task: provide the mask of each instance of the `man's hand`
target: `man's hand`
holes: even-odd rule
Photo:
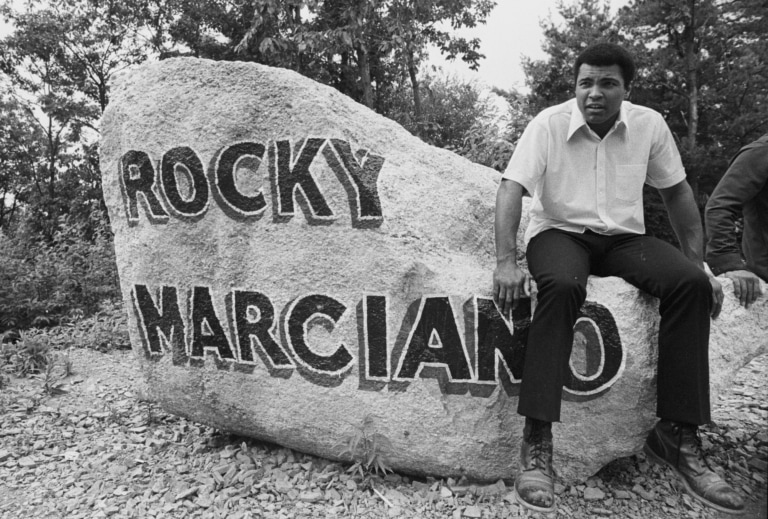
[[[760,281],[757,275],[750,271],[746,270],[736,270],[725,273],[724,276],[733,281],[734,294],[738,298],[741,305],[747,308],[753,303],[762,295],[762,291]]]
[[[713,301],[712,305],[711,316],[714,320],[718,317],[722,308],[724,297],[722,287],[715,277],[709,274],[709,280],[711,285],[712,291],[712,297]]]
[[[531,288],[531,279],[530,275],[524,272],[516,263],[514,259],[510,258],[498,261],[493,276],[493,300],[504,316],[511,320],[512,315],[512,311],[517,305],[520,298],[524,295],[530,298]]]

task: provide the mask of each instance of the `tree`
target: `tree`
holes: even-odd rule
[[[733,0],[721,4],[720,15],[727,23],[717,25],[715,29],[719,32],[719,59],[714,60],[713,76],[717,79],[717,95],[713,100],[710,115],[707,119],[723,148],[732,151],[753,140],[768,130],[768,41],[765,37],[768,32],[768,4],[763,0]]]
[[[473,125],[481,120],[486,119],[489,111],[488,103],[481,97],[481,91],[475,83],[451,76],[426,74],[422,79],[426,93],[423,108],[423,121],[416,120],[411,116],[410,109],[412,102],[410,89],[405,89],[407,95],[398,96],[398,102],[402,104],[399,109],[391,113],[392,117],[413,133],[419,133],[422,140],[437,147],[455,150],[461,149],[467,133]]]
[[[477,50],[481,42],[460,37],[441,27],[447,22],[453,30],[483,23],[495,4],[493,0],[332,0],[303,2],[296,0],[255,0],[254,20],[248,32],[238,46],[241,51],[257,45],[262,54],[278,55],[281,62],[301,64],[307,61],[304,56],[311,52],[313,59],[324,63],[328,76],[309,76],[331,84],[371,108],[377,108],[374,89],[382,93],[389,86],[380,82],[401,76],[396,70],[405,71],[412,85],[414,108],[418,120],[421,109],[421,99],[417,79],[419,63],[423,58],[427,43],[433,43],[451,59],[460,56],[475,68],[482,57]],[[310,15],[305,21],[299,18],[300,7],[308,9]]]
[[[250,0],[239,2],[220,0],[145,0],[141,13],[153,49],[161,59],[172,56],[189,55],[213,59],[252,61],[292,69],[308,77],[331,86],[382,114],[391,113],[393,94],[402,95],[404,82],[410,82],[412,107],[410,119],[423,123],[410,126],[417,135],[430,121],[421,121],[422,102],[418,76],[427,44],[435,44],[450,60],[459,57],[476,69],[482,56],[478,51],[480,42],[455,35],[452,30],[483,23],[495,4],[493,0]]]
[[[727,158],[743,144],[760,135],[768,126],[768,77],[766,65],[768,50],[765,35],[768,30],[768,9],[764,0],[688,0],[677,2],[666,0],[637,0],[621,10],[618,19],[629,40],[636,41],[635,51],[642,65],[633,96],[664,114],[670,127],[679,140],[689,182],[697,194],[703,181],[706,193],[712,189],[724,171]],[[703,204],[705,195],[699,200]]]
[[[27,179],[33,177],[36,164],[34,159],[40,152],[38,147],[42,136],[39,129],[26,111],[10,93],[3,93],[0,97],[0,229],[6,229],[12,225],[20,205],[26,196]]]
[[[254,29],[253,40],[237,49],[237,45],[248,35],[255,10],[262,7],[258,2],[250,1],[235,2],[223,0],[145,0],[136,13],[142,28],[139,34],[149,34],[146,44],[159,59],[186,56],[218,60],[231,60],[254,61],[275,66],[284,66],[283,62],[270,62],[263,51],[272,44],[271,37],[278,33],[286,20],[273,11],[269,5],[265,6],[262,20],[263,26],[258,30]],[[292,11],[291,18],[298,13]]]
[[[452,1],[437,2],[433,0],[392,0],[388,15],[388,28],[389,38],[381,44],[385,50],[389,48],[395,49],[400,55],[409,77],[411,83],[414,106],[414,116],[417,121],[421,119],[421,98],[418,79],[418,64],[423,56],[425,45],[429,43],[436,45],[443,55],[451,60],[459,56],[475,71],[479,66],[479,60],[484,57],[478,51],[480,43],[477,38],[470,40],[457,36],[453,31],[465,27],[473,27],[484,22],[495,5],[495,1],[482,0],[472,3]],[[442,27],[448,21],[452,30],[448,31]]]
[[[24,199],[30,206],[30,217],[46,240],[51,240],[56,232],[59,216],[68,212],[71,206],[71,199],[62,197],[66,182],[82,181],[72,171],[82,171],[82,166],[89,163],[89,156],[98,156],[87,144],[97,141],[97,120],[108,104],[108,81],[119,70],[144,59],[135,37],[137,28],[135,14],[116,1],[76,0],[61,0],[42,7],[30,3],[23,12],[16,12],[8,1],[2,5],[2,13],[14,23],[14,32],[0,42],[2,57],[0,67],[10,78],[16,102],[36,124],[38,141],[37,154],[29,157],[36,165],[29,169]],[[97,162],[95,174],[88,173],[99,184],[94,203],[102,205]]]
[[[489,106],[485,113],[477,117],[471,127],[465,132],[462,145],[457,152],[472,161],[493,168],[500,172],[504,171],[512,155],[515,145],[530,120],[527,97],[514,89],[508,91],[495,89],[488,95],[485,104]]]
[[[545,41],[542,47],[549,57],[545,60],[534,60],[524,58],[522,63],[527,85],[530,89],[528,103],[532,114],[538,113],[544,108],[564,101],[572,97],[575,83],[573,65],[579,53],[590,44],[600,41],[606,41],[623,44],[624,40],[619,32],[614,19],[610,14],[608,3],[595,0],[580,0],[572,4],[567,4],[562,0],[558,0],[557,11],[564,20],[562,24],[556,23],[551,17],[541,23],[544,33]]]

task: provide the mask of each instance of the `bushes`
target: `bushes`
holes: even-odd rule
[[[502,132],[498,125],[490,123],[477,122],[466,132],[462,146],[456,153],[472,161],[492,168],[502,173],[513,154],[514,146]]]
[[[420,79],[421,105],[421,115],[417,118],[412,114],[413,94],[409,85],[403,83],[398,90],[392,90],[383,102],[382,114],[397,122],[409,131],[426,142],[437,147],[455,150],[461,147],[465,135],[472,125],[487,115],[489,107],[481,95],[481,90],[476,82],[464,80],[455,76],[426,74]]]
[[[434,146],[450,150],[474,162],[502,171],[510,158],[516,141],[530,118],[526,112],[525,99],[515,91],[506,92],[487,89],[477,82],[450,75],[427,73],[420,78],[420,89],[422,96],[420,117],[416,120],[412,113],[413,93],[408,84],[401,84],[399,89],[390,91],[383,103],[382,111],[384,115],[399,123],[414,135]]]
[[[38,338],[34,338],[24,333],[22,333],[18,341],[0,344],[0,368],[4,372],[8,372],[20,377],[41,373],[49,362],[50,347],[43,341]]]
[[[126,318],[120,301],[113,302],[104,301],[94,315],[84,318],[81,311],[73,311],[71,316],[63,319],[63,324],[45,328],[33,328],[17,333],[6,335],[0,343],[0,390],[9,385],[14,378],[32,377],[40,381],[43,394],[54,395],[62,392],[63,380],[73,374],[72,360],[69,352],[74,348],[87,348],[105,353],[115,349],[130,349]],[[0,399],[0,414],[2,414],[4,402]]]
[[[59,228],[50,243],[40,241],[39,234],[26,232],[23,223],[13,236],[8,236],[0,229],[0,331],[11,328],[43,327],[61,322],[64,317],[74,312],[89,314],[96,310],[101,300],[119,297],[119,288],[110,231],[101,213],[97,211],[90,215],[89,222],[69,222],[65,216],[59,223]]]
[[[45,330],[40,330],[40,334],[45,336],[46,340],[58,348],[87,348],[102,352],[106,352],[116,349],[131,349],[126,316],[120,299],[102,301],[95,313],[87,317],[82,317],[79,312],[66,319],[61,325]]]
[[[64,393],[63,380],[73,374],[73,365],[70,353],[73,348],[86,348],[104,352],[108,352],[114,349],[130,349],[126,318],[120,301],[113,302],[104,301],[94,315],[84,318],[81,311],[73,311],[71,316],[64,318],[63,324],[45,328],[33,328],[13,334],[4,334],[0,343],[0,390],[11,384],[13,379],[29,377],[39,380],[42,392],[48,395]],[[0,399],[0,415],[6,402]]]

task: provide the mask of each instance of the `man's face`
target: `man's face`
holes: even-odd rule
[[[621,69],[618,65],[602,66],[597,66],[581,63],[576,81],[575,92],[578,108],[582,113],[586,122],[593,127],[600,127],[606,125],[612,125],[619,112],[623,98],[628,91],[625,87]]]

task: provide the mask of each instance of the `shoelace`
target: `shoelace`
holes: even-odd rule
[[[530,447],[531,460],[534,467],[540,470],[547,470],[547,465],[546,458],[551,447],[552,442],[548,439],[545,439],[541,430],[532,430],[528,440]]]
[[[698,461],[712,471],[712,468],[703,454],[703,448],[702,441],[698,427],[693,426],[675,425],[678,429],[678,434],[677,457],[676,464],[678,467],[680,463],[681,447],[686,440],[692,445],[694,453]]]

